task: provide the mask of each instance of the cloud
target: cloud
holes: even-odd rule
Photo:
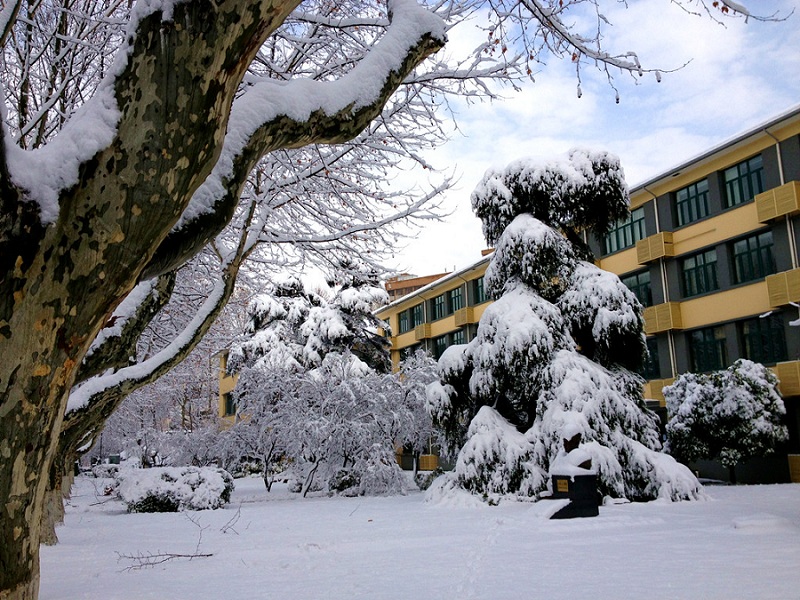
[[[648,1],[629,2],[626,10],[621,3],[605,14],[614,25],[606,32],[609,49],[619,51],[636,50],[644,67],[671,69],[692,61],[685,67],[664,75],[660,84],[649,74],[634,82],[627,74],[612,73],[621,98],[618,105],[604,74],[588,66],[581,71],[583,96],[579,100],[574,65],[552,58],[521,92],[507,91],[505,100],[492,103],[456,103],[461,134],[456,133],[448,143],[430,152],[429,161],[440,167],[455,168],[462,176],[458,187],[448,193],[444,203],[454,213],[442,223],[431,223],[397,257],[397,265],[418,274],[463,267],[478,259],[484,245],[479,222],[472,214],[468,197],[488,167],[501,167],[522,156],[544,157],[563,153],[576,145],[606,149],[620,156],[629,183],[634,185],[656,175],[792,107],[800,97],[800,29],[797,25],[798,14],[782,22],[727,20],[725,28],[705,16],[690,15],[673,3]],[[791,0],[771,0],[757,3],[757,8],[789,14],[793,8]],[[452,36],[455,49],[467,49],[474,40],[460,41],[455,31]]]

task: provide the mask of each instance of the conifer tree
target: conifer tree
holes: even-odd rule
[[[547,488],[549,469],[561,450],[566,432],[579,432],[604,494],[638,500],[696,498],[701,489],[690,471],[660,451],[657,417],[644,404],[641,378],[632,371],[642,365],[646,351],[641,304],[617,277],[586,261],[588,246],[579,238],[587,228],[601,235],[628,212],[627,186],[617,158],[607,153],[573,149],[565,161],[540,164],[519,160],[502,171],[489,171],[471,197],[475,211],[483,220],[486,241],[497,245],[486,275],[487,292],[496,301],[484,311],[475,339],[468,344],[448,349],[439,360],[441,381],[429,386],[428,401],[435,421],[443,427],[452,446],[461,447],[454,476],[456,484],[484,496],[507,495],[533,496]]]

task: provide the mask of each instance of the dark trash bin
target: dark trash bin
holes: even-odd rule
[[[597,477],[595,473],[575,475],[551,475],[553,492],[551,498],[556,499],[569,499],[570,503],[552,515],[550,519],[561,519],[583,517],[593,517],[599,515],[599,497],[597,487]]]

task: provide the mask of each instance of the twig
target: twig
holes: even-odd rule
[[[122,571],[131,571],[154,567],[172,560],[179,559],[187,559],[191,561],[195,558],[205,558],[213,556],[213,553],[195,553],[191,554],[169,553],[139,553],[132,555],[121,554],[117,551],[118,561],[125,559],[134,562]]]
[[[233,531],[236,535],[240,535],[239,534],[234,527],[240,518],[241,514],[241,502],[234,516],[219,530],[224,534],[229,531]]]
[[[130,571],[151,568],[164,563],[177,559],[187,559],[191,561],[196,558],[205,558],[213,556],[213,553],[200,553],[200,548],[203,533],[209,526],[201,526],[199,519],[193,515],[184,512],[184,516],[199,529],[197,544],[194,553],[189,554],[165,552],[149,553],[145,553],[139,552],[134,555],[123,554],[116,552],[118,558],[118,562],[124,559],[133,562],[122,571]]]

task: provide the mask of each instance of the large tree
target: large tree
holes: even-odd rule
[[[380,190],[386,172],[404,157],[424,163],[417,150],[438,138],[433,108],[445,92],[492,96],[488,81],[524,77],[527,65],[548,50],[576,61],[641,73],[636,55],[608,53],[603,47],[604,19],[598,9],[586,33],[569,26],[570,12],[586,8],[575,1],[431,2],[428,6],[409,0],[329,2],[322,0],[147,0],[100,3],[84,0],[7,0],[0,10],[0,42],[3,46],[3,143],[0,147],[0,366],[0,576],[1,598],[33,598],[38,589],[38,553],[47,494],[57,504],[64,462],[90,442],[125,395],[162,375],[187,354],[223,307],[243,263],[263,242],[319,256],[346,250],[344,239],[363,249],[391,219],[412,218],[430,197],[425,192],[408,201]],[[159,352],[131,366],[138,337],[172,294],[176,270],[205,248],[215,260],[215,285],[185,329]],[[436,58],[422,72],[414,69],[444,45],[447,28],[484,8],[489,38],[461,63]],[[385,149],[380,166],[370,171],[347,158]],[[723,0],[710,5],[744,12],[740,4]],[[381,208],[363,202],[365,190],[379,199]],[[420,121],[435,126],[418,129],[415,137],[408,135]],[[317,191],[319,203],[301,201]],[[340,144],[326,151],[319,144]]]
[[[627,188],[618,159],[607,153],[573,149],[565,161],[517,161],[501,171],[489,170],[472,195],[473,207],[482,219],[487,241],[497,247],[486,272],[486,292],[496,300],[481,316],[476,337],[468,344],[449,348],[440,359],[441,382],[429,386],[429,403],[434,416],[447,432],[451,445],[460,449],[452,478],[456,484],[482,496],[505,495],[536,496],[550,484],[548,474],[563,454],[564,442],[580,435],[582,455],[591,459],[602,494],[635,500],[695,498],[700,486],[687,468],[661,453],[657,418],[646,406],[642,396],[642,379],[630,370],[641,367],[646,352],[641,304],[616,276],[579,258],[588,251],[578,235],[589,228],[601,236],[629,210]]]

